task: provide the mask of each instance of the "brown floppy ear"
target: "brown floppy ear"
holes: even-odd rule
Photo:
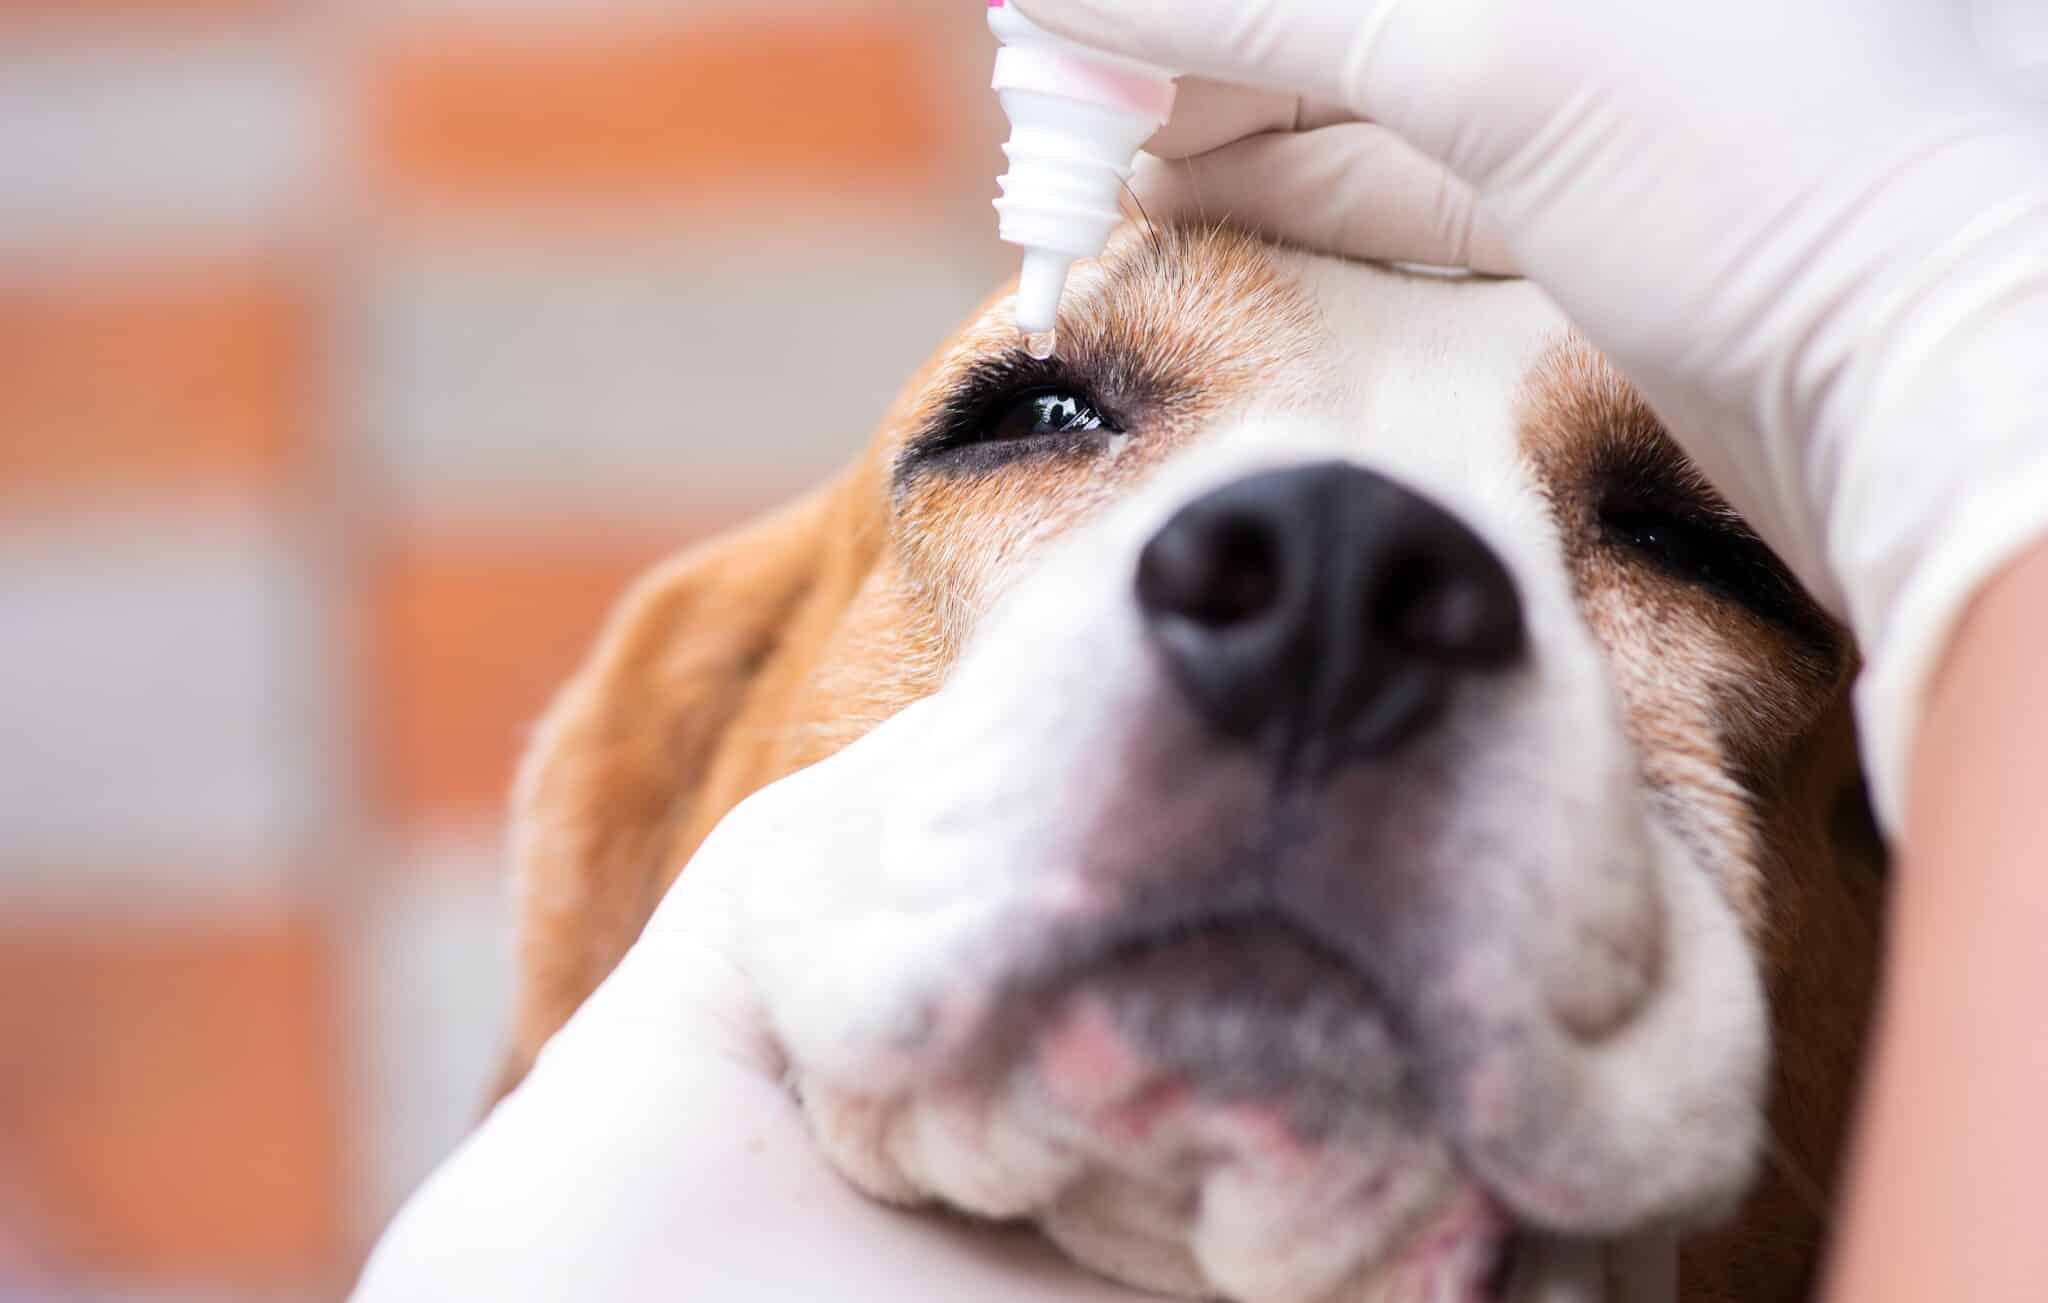
[[[498,1094],[518,1084],[541,1047],[623,957],[694,845],[727,808],[776,775],[775,725],[785,700],[873,563],[880,542],[871,476],[864,465],[837,482],[763,519],[684,552],[637,581],[612,612],[590,658],[559,694],[536,730],[515,784],[512,828],[518,936],[514,1038]],[[728,739],[747,736],[748,764],[732,764]],[[706,790],[715,769],[721,791]]]
[[[1840,698],[1788,754],[1756,811],[1764,842],[1773,852],[1766,866],[1766,916],[1760,954],[1772,1010],[1773,1048],[1769,1146],[1756,1187],[1730,1225],[1689,1241],[1681,1274],[1683,1298],[1704,1303],[1791,1303],[1811,1297],[1834,1206],[1847,1129],[1856,1096],[1881,947],[1888,855],[1867,804],[1845,686]]]

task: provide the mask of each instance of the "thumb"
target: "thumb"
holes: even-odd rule
[[[648,1035],[741,1065],[770,1078],[780,1072],[780,1051],[769,1036],[767,1012],[749,973],[747,934],[750,899],[817,895],[814,879],[835,862],[879,854],[881,824],[892,788],[903,781],[907,758],[915,754],[932,708],[929,699],[910,705],[828,758],[768,785],[743,800],[721,819],[688,861],[627,954],[556,1041],[601,1044]]]
[[[1358,76],[1380,25],[1398,0],[1344,3],[1334,0],[1008,0],[1034,22],[1080,43],[1148,62],[1173,71],[1335,101],[1362,112],[1355,94]]]
[[[714,827],[681,871],[647,928],[652,935],[676,930],[721,937],[741,893],[759,889],[761,880],[808,872],[816,865],[877,843],[882,816],[925,738],[936,699],[927,698],[906,706],[833,754],[760,788],[733,807]]]

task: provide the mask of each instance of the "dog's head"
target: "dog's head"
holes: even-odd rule
[[[1025,356],[999,299],[917,377],[860,465],[820,495],[645,582],[545,726],[522,785],[527,1053],[604,974],[708,826],[742,796],[944,685],[928,766],[901,790],[887,867],[775,900],[750,957],[826,1153],[870,1192],[1036,1221],[1080,1259],[1139,1285],[1255,1299],[1482,1294],[1516,1229],[1599,1238],[1700,1221],[1733,1205],[1768,1146],[1769,996],[1780,1015],[1778,1244],[1712,1270],[1730,1290],[1802,1268],[1819,1197],[1796,1174],[1827,1175],[1869,973],[1873,880],[1843,863],[1860,830],[1842,710],[1853,654],[1843,635],[1695,473],[1638,398],[1527,284],[1440,280],[1279,251],[1231,234],[1131,231],[1073,282],[1053,361]]]

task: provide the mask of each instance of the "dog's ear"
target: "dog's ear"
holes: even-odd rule
[[[1845,679],[1838,699],[1788,752],[1755,813],[1771,856],[1766,868],[1767,909],[1760,955],[1773,1013],[1773,1079],[1770,1101],[1770,1140],[1761,1175],[1740,1216],[1729,1225],[1688,1240],[1683,1274],[1688,1299],[1753,1301],[1811,1298],[1831,1216],[1877,978],[1885,894],[1886,850],[1867,805]]]
[[[608,974],[635,939],[690,850],[680,839],[701,836],[723,811],[704,808],[715,801],[730,805],[746,793],[706,791],[731,734],[749,731],[745,720],[777,710],[772,697],[802,678],[820,639],[871,568],[880,541],[870,476],[858,468],[839,482],[762,519],[683,553],[639,580],[617,605],[587,662],[560,692],[535,732],[514,787],[512,836],[518,920],[518,981],[513,1044],[498,1092],[521,1080],[541,1046]]]

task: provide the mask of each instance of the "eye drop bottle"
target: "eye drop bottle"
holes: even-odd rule
[[[988,21],[1000,42],[991,83],[1012,127],[1005,149],[1010,169],[999,181],[1001,196],[995,201],[1001,238],[1024,249],[1016,304],[1017,323],[1035,356],[1049,356],[1058,307],[1072,262],[1100,255],[1121,217],[1118,200],[1143,145],[1168,119],[1174,102],[1174,72],[1085,48],[1038,27],[1005,0],[988,0]]]

